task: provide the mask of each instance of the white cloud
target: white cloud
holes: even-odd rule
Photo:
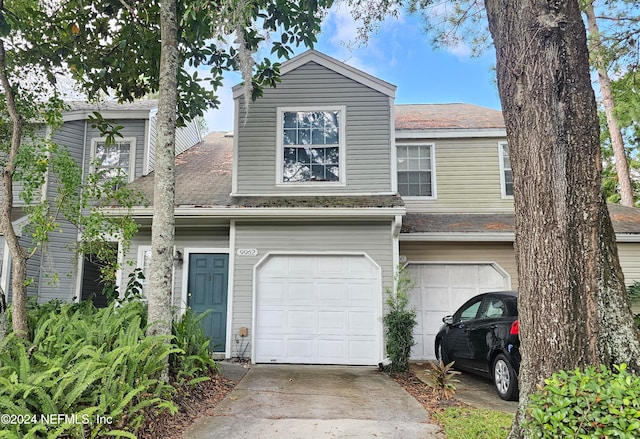
[[[472,54],[472,50],[469,45],[462,41],[456,41],[447,44],[443,47],[446,51],[459,58],[471,58]]]
[[[361,23],[355,20],[352,15],[346,4],[338,4],[333,8],[331,8],[322,25],[322,29],[332,33],[332,35],[329,39],[330,43],[337,46],[350,46],[354,45],[358,36],[358,30],[361,26]]]

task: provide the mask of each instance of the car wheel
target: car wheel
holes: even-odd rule
[[[443,364],[447,365],[450,361],[442,346],[442,344],[441,340],[440,340],[437,345],[436,354],[437,355],[437,359],[443,363]]]
[[[516,374],[514,370],[506,356],[500,353],[495,359],[493,363],[493,374],[494,384],[500,397],[505,400],[518,400],[518,384]]]

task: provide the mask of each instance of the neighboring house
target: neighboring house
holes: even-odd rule
[[[281,65],[281,82],[246,108],[242,88],[235,87],[235,134],[209,133],[204,142],[176,157],[176,229],[173,301],[178,310],[212,311],[203,324],[215,351],[225,357],[244,357],[260,363],[377,364],[384,356],[383,316],[387,289],[392,288],[397,266],[405,263],[416,285],[410,297],[419,314],[413,359],[433,358],[433,336],[444,315],[449,314],[469,297],[481,291],[518,288],[513,241],[513,199],[504,125],[500,111],[464,104],[422,105],[394,105],[395,87],[316,51],[309,51]],[[640,210],[611,206],[623,268],[629,282],[640,277]],[[152,206],[135,208],[134,214],[141,228],[126,259],[137,261],[137,268],[149,270]],[[151,175],[136,179],[131,185],[153,200],[153,179]]]
[[[37,135],[49,137],[55,142],[68,148],[72,156],[82,168],[84,176],[98,168],[126,173],[130,182],[153,171],[153,159],[155,151],[155,117],[157,105],[156,100],[143,100],[122,105],[112,101],[95,104],[72,102],[63,114],[64,123],[55,132],[44,126],[37,131]],[[91,256],[79,257],[72,248],[79,238],[77,229],[65,221],[60,221],[60,230],[51,234],[48,246],[29,260],[27,277],[32,280],[27,293],[42,302],[57,299],[68,301],[87,298],[97,295],[96,304],[103,304],[102,287],[98,281],[98,267]],[[108,145],[97,128],[93,128],[88,118],[98,111],[104,119],[122,127],[115,143]],[[4,238],[0,234],[0,287],[11,297],[11,259]],[[201,141],[201,135],[196,122],[178,130],[177,152],[182,152]],[[19,196],[20,187],[17,183],[14,188],[14,225],[20,235],[22,226],[28,221],[22,212],[23,202]],[[55,179],[47,175],[42,195],[51,200],[55,195]],[[21,243],[26,247],[30,246],[29,236],[20,236]],[[54,273],[59,278],[57,282],[52,282]]]

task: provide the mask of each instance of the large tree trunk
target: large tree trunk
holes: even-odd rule
[[[621,129],[614,111],[615,107],[611,86],[610,78],[604,60],[600,32],[592,2],[587,2],[584,8],[584,12],[587,19],[587,26],[591,42],[591,53],[593,57],[598,77],[607,124],[611,140],[619,186],[620,196],[620,204],[631,207],[634,206],[633,184],[631,179]]]
[[[28,257],[20,243],[13,227],[11,215],[13,207],[13,178],[15,170],[15,163],[19,150],[22,138],[23,126],[23,121],[17,109],[14,94],[8,77],[6,65],[6,55],[4,41],[0,40],[0,81],[4,94],[4,100],[12,122],[12,136],[10,148],[5,165],[2,170],[2,200],[0,214],[0,228],[8,245],[12,260],[12,325],[14,333],[19,336],[26,338],[28,334],[26,302],[27,304],[26,267]],[[0,10],[4,4],[0,1]]]
[[[601,192],[601,165],[598,117],[589,75],[589,63],[585,32],[577,1],[521,0],[485,0],[489,25],[496,49],[498,86],[504,113],[513,171],[516,220],[516,250],[519,279],[519,311],[522,358],[519,409],[510,438],[522,437],[520,425],[529,396],[543,380],[559,369],[570,369],[591,364],[628,362],[634,370],[639,370],[640,348],[617,255],[614,233]]]
[[[154,177],[154,212],[152,230],[152,254],[148,313],[150,325],[148,335],[171,335],[171,299],[174,236],[175,165],[175,147],[178,54],[176,0],[161,1],[161,52],[159,86],[159,99],[157,121],[157,140]]]

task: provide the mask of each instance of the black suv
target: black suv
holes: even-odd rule
[[[435,340],[435,351],[438,358],[446,364],[455,360],[455,368],[492,378],[499,396],[506,400],[518,400],[518,374],[521,359],[519,349],[517,299],[517,291],[503,291],[501,292],[491,292],[478,295],[469,300],[452,315],[443,318],[444,325],[440,328]]]

